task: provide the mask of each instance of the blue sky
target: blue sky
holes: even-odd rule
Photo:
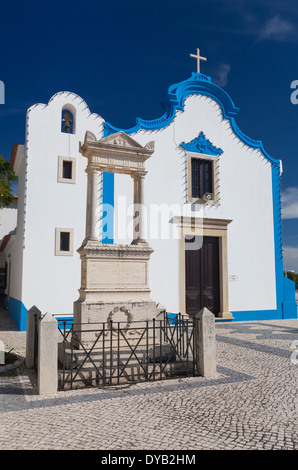
[[[284,168],[282,183],[284,227],[283,239],[286,253],[286,268],[298,270],[298,104],[292,103],[295,91],[290,85],[298,78],[298,17],[297,0],[129,0],[69,2],[12,1],[0,0],[1,22],[1,58],[0,79],[5,83],[5,104],[0,104],[0,154],[9,159],[13,143],[24,143],[26,108],[36,103],[47,103],[56,92],[68,90],[78,94],[87,102],[92,112],[96,112],[113,125],[124,128],[134,126],[136,117],[151,119],[160,117],[163,113],[161,102],[171,84],[187,79],[196,68],[195,60],[188,57],[198,46],[208,62],[203,62],[201,71],[212,77],[213,81],[223,87],[240,109],[236,121],[241,130],[250,137],[262,141],[265,149],[273,158],[282,159]]]

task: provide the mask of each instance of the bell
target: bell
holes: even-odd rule
[[[64,130],[68,132],[71,131],[71,127],[69,121],[66,121],[64,128]]]
[[[63,121],[65,122],[64,129],[66,132],[70,132],[71,131],[71,127],[70,123],[72,122],[70,114],[67,111],[64,115]]]

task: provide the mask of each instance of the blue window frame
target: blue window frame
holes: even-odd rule
[[[74,121],[73,114],[68,109],[64,109],[63,111],[62,109],[61,128],[61,132],[71,134],[73,134],[74,128]]]

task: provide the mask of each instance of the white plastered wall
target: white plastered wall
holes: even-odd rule
[[[5,252],[6,261],[11,260],[10,267],[11,267],[10,278],[10,285],[9,292],[10,296],[19,301],[22,301],[23,261],[23,250],[24,228],[25,206],[26,208],[25,199],[26,175],[26,164],[24,156],[24,146],[19,146],[20,148],[17,153],[17,158],[15,171],[18,178],[18,199],[17,222],[16,232]]]
[[[24,241],[23,280],[23,296],[22,301],[28,310],[33,304],[45,312],[68,314],[73,312],[73,303],[78,297],[78,290],[80,286],[80,259],[76,250],[80,247],[85,235],[86,193],[86,187],[87,177],[85,171],[88,162],[79,152],[79,142],[84,140],[85,133],[88,129],[99,139],[103,134],[103,119],[96,114],[91,114],[87,105],[80,97],[72,93],[62,92],[54,96],[47,105],[41,104],[31,107],[28,112],[27,129],[27,152],[26,156],[27,166],[26,199]],[[56,228],[72,229],[74,236],[74,256],[55,256],[55,240]],[[76,184],[62,182],[58,182],[58,170],[59,156],[76,158]],[[75,116],[75,134],[68,134],[61,132],[61,112],[64,107],[70,107]]]
[[[5,236],[11,234],[15,231],[17,223],[17,215],[18,199],[16,198],[10,205],[9,207],[0,210],[0,246]],[[0,252],[0,268],[3,268],[5,266],[6,256],[4,252]]]
[[[145,199],[148,213],[152,204],[179,205],[181,210],[186,201],[187,190],[186,153],[179,145],[183,142],[188,143],[198,136],[202,130],[212,144],[224,150],[219,159],[219,204],[211,205],[204,205],[204,216],[208,218],[233,220],[228,226],[229,311],[271,310],[276,308],[276,298],[272,190],[271,165],[259,150],[254,150],[242,142],[234,133],[228,120],[223,119],[221,108],[213,99],[199,95],[193,95],[186,99],[184,112],[178,111],[174,120],[167,128],[152,132],[141,130],[131,136],[143,145],[150,141],[155,141],[155,151],[146,164],[148,172],[145,182]],[[179,312],[179,244],[176,239],[162,240],[150,237],[149,229],[148,241],[154,250],[150,263],[150,283],[152,299],[165,305],[168,311]],[[116,176],[115,181],[115,216],[116,220],[119,204],[118,197],[128,194],[132,202],[132,183]],[[116,241],[120,241],[116,232]]]
[[[4,236],[10,233],[16,228],[17,220],[17,210],[18,202],[17,197],[10,205],[9,207],[1,209],[0,214],[0,245],[2,241],[4,237]]]

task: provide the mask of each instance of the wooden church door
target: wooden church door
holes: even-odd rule
[[[219,273],[219,239],[216,237],[203,237],[203,243],[201,237],[186,237],[185,242],[185,264],[186,296],[186,314],[193,315],[205,307],[209,309],[217,317],[220,309]]]

